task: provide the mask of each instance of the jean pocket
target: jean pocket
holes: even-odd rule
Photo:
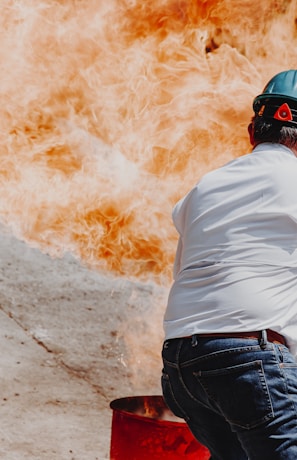
[[[194,372],[194,375],[204,389],[211,401],[215,404],[226,419],[232,425],[246,429],[250,429],[259,425],[274,417],[269,391],[264,372],[263,366],[261,360],[255,361],[221,369],[209,370]]]
[[[186,415],[181,408],[176,400],[176,399],[172,390],[168,374],[163,370],[162,373],[161,382],[163,397],[165,402],[167,406],[172,412],[175,415],[180,418],[187,419]]]

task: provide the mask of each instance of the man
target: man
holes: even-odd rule
[[[196,438],[210,450],[212,460],[297,460],[297,364],[294,357],[297,347],[297,101],[297,70],[289,70],[278,74],[271,79],[260,95],[255,98],[253,106],[255,114],[248,128],[253,149],[251,153],[238,158],[220,168],[205,175],[199,182],[174,208],[173,219],[179,235],[179,239],[174,268],[174,282],[170,292],[164,321],[165,339],[162,352],[164,367],[162,377],[163,392],[166,403],[177,416],[184,418]]]

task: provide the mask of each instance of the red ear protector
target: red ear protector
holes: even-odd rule
[[[284,102],[283,99],[273,98],[264,98],[259,100],[255,101],[253,107],[255,114],[268,120],[275,120],[280,122],[284,125],[293,127],[297,127],[297,104],[292,101]]]
[[[284,121],[292,121],[293,119],[293,117],[290,108],[287,103],[283,103],[277,110],[274,115],[273,118],[277,120]]]

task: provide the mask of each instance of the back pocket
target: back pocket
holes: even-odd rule
[[[194,375],[204,389],[211,401],[216,405],[228,422],[232,425],[246,429],[250,429],[259,425],[270,419],[274,416],[268,387],[266,381],[263,367],[261,359],[256,361],[221,369],[194,372]]]

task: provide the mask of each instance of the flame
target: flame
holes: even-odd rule
[[[268,78],[282,70],[296,67],[296,0],[265,0],[254,3],[247,0],[149,0],[111,0],[107,2],[92,0],[66,0],[62,3],[51,0],[8,0],[0,6],[1,69],[0,144],[0,214],[2,222],[8,226],[16,236],[54,257],[70,251],[91,268],[143,279],[169,280],[177,236],[171,223],[171,210],[174,203],[192,187],[202,174],[249,150],[245,129],[251,116],[251,101],[262,89]]]
[[[143,411],[144,409],[143,415],[144,417],[155,418],[159,418],[161,413],[164,411],[164,402],[162,407],[162,400],[157,399],[156,401],[152,400],[152,398],[148,397],[144,397],[143,400]]]

